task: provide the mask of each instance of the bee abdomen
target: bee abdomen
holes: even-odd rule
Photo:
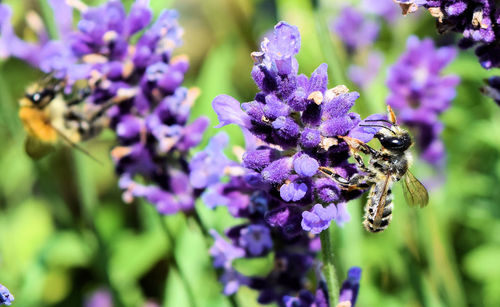
[[[365,213],[364,220],[363,224],[366,230],[374,233],[383,231],[387,228],[392,218],[393,205],[392,198],[392,194],[389,188],[385,201],[385,205],[383,209],[382,215],[380,219],[376,219],[376,215],[378,207],[380,204],[371,197],[370,198],[365,208]],[[375,197],[377,196],[373,195]]]

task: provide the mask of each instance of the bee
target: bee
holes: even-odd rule
[[[390,127],[379,124],[360,125],[364,126],[381,128],[375,135],[381,145],[381,150],[376,150],[359,140],[347,136],[341,137],[348,145],[356,164],[363,173],[356,173],[347,180],[326,167],[321,167],[320,170],[339,184],[342,189],[351,190],[361,190],[370,189],[368,200],[366,204],[363,224],[366,230],[374,233],[383,231],[387,228],[392,218],[393,204],[392,187],[394,183],[403,179],[403,189],[406,202],[413,207],[425,207],[428,203],[428,192],[421,182],[409,170],[412,159],[409,149],[413,143],[408,131],[400,127],[397,123],[395,113],[388,106],[389,120],[365,120],[369,122],[385,122],[391,125]],[[367,166],[359,152],[367,155],[371,158]]]
[[[101,107],[93,111],[87,104],[82,104],[90,94],[90,89],[85,87],[66,95],[64,90],[66,85],[64,80],[55,79],[51,76],[47,76],[40,81],[28,87],[24,96],[20,100],[19,116],[27,133],[25,144],[25,150],[31,158],[38,159],[50,153],[57,144],[61,141],[80,151],[94,159],[88,152],[78,145],[78,143],[89,139],[97,135],[107,123],[104,116],[107,106]]]

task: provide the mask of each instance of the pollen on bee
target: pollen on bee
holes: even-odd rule
[[[30,135],[41,141],[49,143],[54,143],[58,140],[58,136],[57,132],[46,119],[46,117],[43,111],[38,109],[30,108],[26,107],[22,107],[19,112],[19,116],[22,121],[25,128],[29,135]]]

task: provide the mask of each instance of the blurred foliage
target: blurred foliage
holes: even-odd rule
[[[15,294],[15,306],[79,306],[92,291],[104,287],[112,291],[117,306],[139,306],[149,299],[171,306],[230,306],[230,301],[222,295],[207,250],[211,242],[192,217],[178,216],[160,217],[150,205],[138,202],[128,205],[122,203],[108,152],[114,141],[110,132],[84,146],[105,165],[100,165],[79,153],[63,148],[38,162],[32,161],[24,154],[24,133],[17,117],[17,98],[22,95],[24,87],[38,78],[40,73],[13,58],[0,64],[0,234],[0,281]],[[335,247],[341,279],[349,266],[357,265],[363,268],[359,306],[500,306],[500,148],[500,111],[494,103],[480,95],[478,90],[484,78],[492,74],[481,68],[471,51],[461,54],[446,71],[460,75],[462,80],[451,108],[442,117],[445,124],[444,138],[448,154],[445,178],[440,186],[432,189],[430,205],[423,210],[412,210],[405,206],[400,190],[396,189],[396,206],[393,223],[387,231],[374,235],[365,232],[360,224],[364,199],[349,204],[353,220],[336,233]],[[309,74],[322,62],[329,63],[330,87],[342,82],[355,89],[345,78],[346,68],[352,60],[341,47],[337,38],[329,33],[328,25],[339,9],[339,1],[267,0],[150,0],[156,14],[165,6],[180,10],[180,22],[185,29],[185,45],[177,52],[189,55],[192,64],[185,84],[200,87],[202,94],[192,112],[192,118],[202,114],[209,116],[214,127],[217,121],[210,102],[217,94],[226,93],[246,102],[252,99],[257,89],[250,77],[252,63],[249,53],[257,48],[262,37],[280,19],[299,26],[302,36],[302,48],[298,58],[301,72]],[[436,36],[433,19],[424,13],[401,19],[394,26],[384,26],[376,47],[384,52],[386,65],[392,64],[404,49],[406,38],[411,34],[434,37],[440,45],[456,38]],[[371,87],[362,92],[355,110],[364,116],[374,112],[383,112],[386,93],[384,70]],[[18,33],[31,37],[22,18],[29,9],[39,12],[51,29],[51,13],[44,1],[24,0],[7,0],[14,9],[14,22]],[[197,207],[205,227],[221,230],[235,223],[222,208],[211,211],[199,203]],[[241,306],[255,306],[256,293],[243,287],[234,299]],[[242,134],[234,127],[225,127],[235,145],[242,145]],[[266,272],[265,261],[241,264],[253,272]],[[415,173],[424,178],[433,172],[417,161]],[[210,127],[202,145],[219,130]],[[103,1],[84,1],[95,4]]]

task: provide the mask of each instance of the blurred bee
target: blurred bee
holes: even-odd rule
[[[428,194],[426,189],[409,170],[412,159],[411,154],[408,150],[413,143],[409,132],[397,125],[395,115],[390,107],[388,106],[389,120],[367,120],[367,122],[383,122],[390,123],[390,127],[378,124],[362,125],[364,126],[381,128],[375,136],[382,146],[380,150],[376,150],[359,140],[346,136],[342,138],[348,145],[358,167],[364,173],[357,173],[347,180],[328,168],[322,166],[320,170],[338,183],[343,189],[352,190],[358,189],[362,190],[370,188],[368,199],[365,209],[364,226],[370,232],[380,232],[387,228],[392,218],[393,200],[391,189],[394,183],[403,179],[403,190],[406,201],[411,206],[425,207],[428,202]],[[365,164],[359,152],[370,156],[369,165]]]
[[[78,145],[79,142],[87,140],[97,135],[106,124],[106,119],[104,118],[105,108],[100,106],[98,110],[89,110],[90,107],[82,103],[89,96],[90,92],[88,86],[82,88],[69,94],[64,94],[65,82],[49,76],[28,87],[24,97],[20,99],[20,105],[19,116],[27,133],[27,138],[25,144],[25,148],[28,155],[34,159],[38,159],[44,156],[53,150],[56,144],[62,141],[74,148],[79,150],[91,157],[90,154]]]

